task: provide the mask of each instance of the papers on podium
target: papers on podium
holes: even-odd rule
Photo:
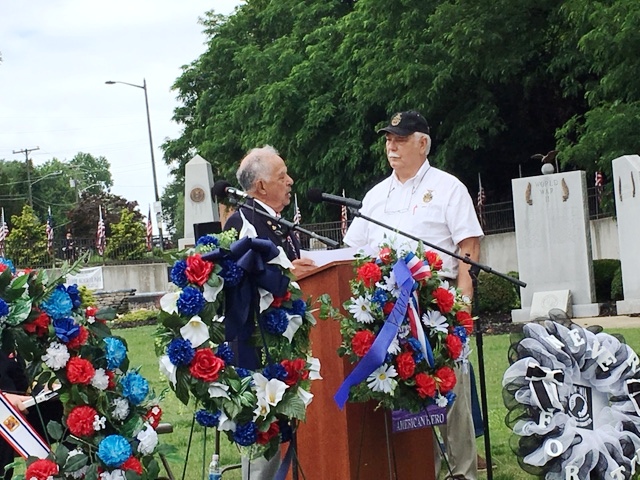
[[[346,248],[327,250],[301,250],[301,258],[307,258],[311,259],[315,262],[317,267],[323,266],[332,262],[346,260],[353,260],[355,254],[361,249],[350,247]]]

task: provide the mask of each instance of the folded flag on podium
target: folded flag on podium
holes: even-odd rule
[[[33,457],[46,458],[50,450],[48,445],[28,422],[25,418],[11,403],[5,395],[0,392],[0,434],[15,450],[19,454],[24,458]]]

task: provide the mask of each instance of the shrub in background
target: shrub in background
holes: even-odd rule
[[[593,261],[594,279],[595,286],[596,300],[598,303],[609,302],[612,300],[612,282],[616,271],[620,269],[620,260],[616,259],[602,259]]]
[[[622,278],[621,267],[619,267],[614,274],[613,279],[611,283],[611,300],[617,301],[619,300],[623,300],[623,283]]]
[[[480,313],[492,312],[507,313],[519,305],[519,296],[513,284],[507,280],[492,274],[481,271],[478,278],[478,283],[477,298],[479,302],[479,309]],[[510,272],[509,275],[517,278],[517,272]]]

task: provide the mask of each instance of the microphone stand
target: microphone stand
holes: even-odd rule
[[[476,340],[481,396],[481,404],[483,419],[485,452],[487,465],[487,480],[493,480],[488,413],[487,394],[483,352],[482,322],[478,313],[477,282],[480,270],[493,274],[521,287],[526,287],[526,283],[502,273],[494,270],[490,267],[471,260],[468,255],[462,256],[397,229],[378,221],[363,214],[358,210],[350,206],[349,209],[354,216],[358,217],[430,247],[457,259],[469,265],[469,274],[471,277],[475,301],[472,304],[472,313],[478,320],[476,327]]]

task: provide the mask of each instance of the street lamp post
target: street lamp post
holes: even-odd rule
[[[152,170],[155,200],[156,204],[159,204],[160,200],[157,181],[154,152],[153,146],[148,99],[146,79],[143,79],[143,85],[139,85],[121,81],[106,81],[105,83],[109,85],[116,84],[122,84],[142,89],[144,91],[147,120],[149,141],[151,157]],[[160,247],[163,251],[164,246],[161,222],[161,212],[159,212],[156,218],[157,220],[160,242]]]

